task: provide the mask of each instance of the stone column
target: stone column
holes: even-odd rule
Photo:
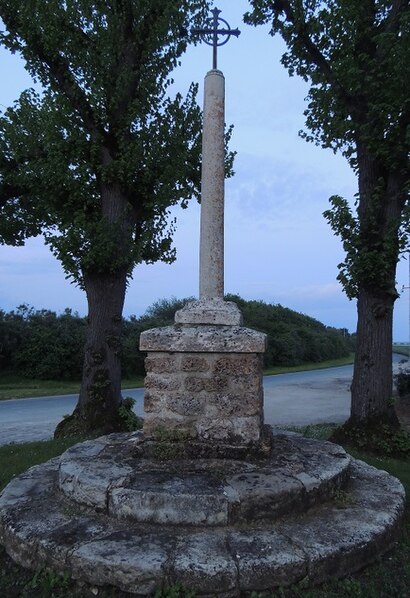
[[[218,70],[212,70],[205,76],[204,95],[202,158],[201,215],[200,242],[200,267],[199,296],[201,300],[223,298],[224,292],[224,185],[225,175],[224,171],[225,155],[224,133],[225,119],[225,80],[222,72]]]
[[[234,302],[224,302],[224,191],[225,169],[225,81],[223,73],[218,70],[211,70],[206,74],[204,86],[204,98],[202,160],[201,205],[199,293],[199,300],[189,303],[175,314],[175,323],[182,324],[242,325],[242,313]]]

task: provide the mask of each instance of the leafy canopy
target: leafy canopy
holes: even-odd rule
[[[42,234],[68,274],[81,284],[85,271],[113,271],[124,268],[130,273],[134,265],[142,261],[173,260],[175,253],[171,246],[173,223],[169,224],[169,207],[179,203],[184,207],[192,196],[199,195],[201,114],[196,102],[197,85],[192,85],[184,99],[179,93],[172,97],[172,73],[188,43],[180,32],[202,20],[209,3],[204,0],[65,0],[0,0],[0,16],[7,27],[0,35],[0,43],[12,51],[21,54],[32,77],[42,85],[42,94],[28,89],[0,118],[0,242],[20,246],[28,237]]]
[[[339,277],[349,297],[357,296],[359,281],[387,288],[391,285],[388,263],[394,258],[398,242],[401,250],[405,250],[409,223],[408,213],[404,208],[404,201],[408,193],[410,176],[409,161],[410,79],[407,74],[410,60],[410,8],[406,0],[251,0],[252,10],[244,16],[248,22],[254,24],[271,23],[271,35],[278,33],[283,37],[288,49],[282,57],[282,62],[291,75],[297,74],[311,83],[305,112],[307,131],[301,132],[302,137],[323,147],[342,152],[356,173],[364,174],[363,150],[379,168],[379,178],[368,197],[357,196],[358,216],[354,215],[346,200],[338,196],[330,198],[332,209],[324,213],[334,231],[342,237],[347,259],[341,264]],[[386,231],[381,220],[388,221],[386,194],[392,188],[392,174],[396,182],[402,208],[400,221],[391,219]],[[366,212],[367,225],[363,227],[363,212]]]

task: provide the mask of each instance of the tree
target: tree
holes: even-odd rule
[[[0,34],[0,42],[11,51],[21,54],[31,75],[45,89],[40,95],[29,89],[0,119],[0,238],[3,243],[22,245],[27,237],[42,234],[68,276],[85,290],[88,302],[88,321],[82,382],[78,404],[73,415],[60,424],[57,433],[75,430],[106,432],[120,428],[121,378],[120,354],[122,313],[127,281],[139,262],[172,261],[176,254],[171,244],[174,225],[168,223],[169,207],[178,203],[185,207],[192,196],[199,195],[201,114],[195,100],[197,87],[193,84],[184,99],[179,93],[172,99],[169,94],[172,81],[171,75],[188,43],[180,33],[202,18],[209,5],[206,0],[0,0],[0,15],[7,29]]]
[[[344,429],[347,434],[354,429],[365,430],[389,421],[392,427],[399,425],[391,404],[392,382],[392,319],[394,302],[398,296],[395,286],[396,267],[400,253],[405,249],[408,229],[409,148],[410,81],[408,75],[410,56],[410,10],[407,0],[251,0],[252,11],[244,17],[251,24],[271,23],[271,35],[279,33],[287,44],[287,51],[281,58],[290,75],[298,74],[311,84],[305,113],[308,132],[301,133],[307,140],[343,153],[358,176],[357,212],[353,212],[344,198],[334,196],[330,200],[332,207],[325,214],[333,229],[342,239],[346,257],[340,268],[339,277],[349,298],[357,298],[357,342],[352,392],[351,416]]]

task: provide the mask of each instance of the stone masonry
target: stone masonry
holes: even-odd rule
[[[140,348],[147,351],[144,408],[144,435],[148,438],[155,438],[165,430],[187,438],[208,442],[217,442],[241,446],[260,442],[263,422],[262,356],[265,346],[265,335],[239,326],[176,326],[145,331],[141,336]]]

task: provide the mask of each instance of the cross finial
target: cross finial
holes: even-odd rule
[[[211,20],[211,17],[204,28],[195,28],[190,31],[193,34],[201,35],[202,40],[208,45],[213,46],[213,69],[217,69],[217,47],[227,43],[232,35],[238,37],[240,33],[239,29],[232,30],[226,20],[219,17],[221,11],[216,8],[211,11],[213,16]],[[219,23],[226,27],[218,28]],[[219,36],[223,36],[222,41],[219,40]]]

